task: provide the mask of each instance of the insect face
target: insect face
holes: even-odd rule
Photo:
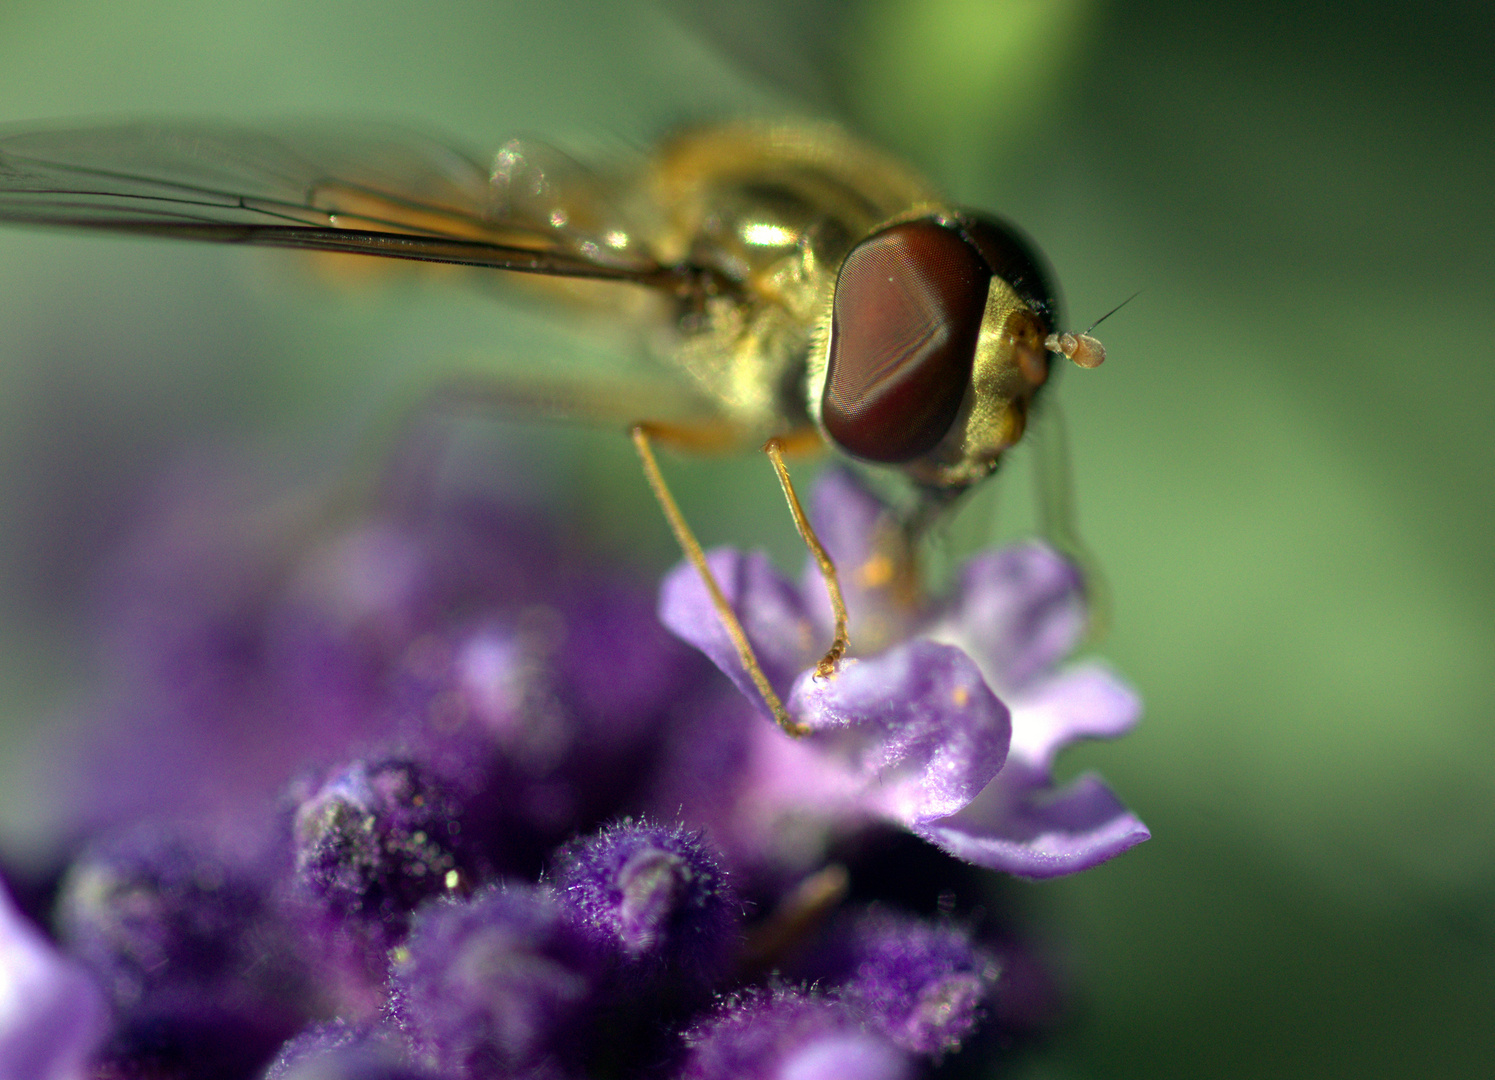
[[[865,461],[897,466],[923,487],[958,491],[991,472],[1002,452],[1021,438],[1030,401],[1049,375],[1049,351],[1044,344],[1053,327],[1055,303],[1049,283],[1031,247],[1010,228],[990,218],[965,213],[895,222],[857,244],[843,262],[836,282],[824,354],[811,360],[810,408],[826,438],[849,455]]]

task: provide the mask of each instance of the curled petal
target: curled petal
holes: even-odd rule
[[[1098,663],[1084,663],[1069,668],[1052,677],[1031,685],[1012,701],[1013,719],[1012,755],[1036,772],[1047,774],[1058,751],[1078,739],[1118,737],[1134,727],[1142,707],[1136,693],[1108,668]]]
[[[0,886],[0,1076],[46,1080],[73,1080],[85,1076],[85,1066],[104,1034],[106,1011],[101,993],[83,970],[65,959],[20,915]]]
[[[815,629],[795,586],[776,571],[762,553],[745,554],[725,547],[708,553],[707,560],[728,602],[737,615],[767,677],[781,698],[786,697],[795,676],[815,659]],[[679,637],[702,651],[764,712],[768,711],[742,664],[701,579],[689,563],[681,563],[667,575],[661,587],[658,613],[663,624]]]
[[[966,806],[997,774],[1006,758],[1011,732],[1009,709],[991,692],[974,662],[957,647],[917,638],[873,658],[846,663],[835,677],[817,680],[810,671],[801,676],[789,701],[790,712],[812,729],[814,742],[842,755],[865,783],[864,807],[907,825],[949,815]]]
[[[1042,779],[1013,759],[997,780],[964,810],[941,821],[917,825],[912,830],[954,856],[975,864],[1029,878],[1052,878],[1091,868],[1148,839],[1151,834],[1139,818],[1126,809],[1099,777],[1087,773],[1058,791],[1036,781]]]

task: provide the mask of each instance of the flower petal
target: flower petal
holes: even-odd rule
[[[808,671],[800,677],[790,698],[789,711],[813,730],[812,740],[847,759],[850,769],[866,782],[865,808],[907,825],[949,815],[967,805],[997,774],[1006,758],[1011,731],[1009,709],[991,692],[974,662],[957,647],[917,638],[873,658],[847,662],[835,677],[821,680]]]
[[[1012,755],[1037,772],[1047,774],[1059,750],[1078,739],[1118,737],[1133,727],[1141,713],[1141,703],[1135,692],[1106,666],[1098,663],[1083,663],[1064,670],[1055,676],[1032,685],[1010,700],[1013,713]]]
[[[769,681],[781,698],[786,696],[796,675],[816,659],[814,626],[804,608],[797,588],[774,569],[763,553],[745,554],[729,547],[708,552],[707,561],[730,606],[734,609]],[[680,638],[704,652],[765,715],[768,711],[742,664],[701,579],[689,563],[681,563],[668,574],[661,586],[658,612],[662,623]]]
[[[1088,773],[1056,792],[1015,759],[981,795],[961,812],[942,821],[918,825],[912,830],[951,854],[974,864],[1030,878],[1054,878],[1090,868],[1149,838],[1147,827],[1125,808],[1099,777]]]
[[[73,1080],[85,1075],[85,1065],[104,1034],[105,1008],[101,993],[82,969],[62,957],[13,905],[4,888],[0,886],[0,1076],[33,1078],[37,1080]]]
[[[818,536],[827,552],[838,565],[860,566],[872,553],[880,520],[888,512],[884,504],[844,468],[833,467],[824,471],[815,484],[810,515]],[[818,579],[818,573],[812,564],[808,569]]]
[[[924,614],[924,603],[912,601],[888,549],[888,529],[898,530],[886,506],[846,469],[835,467],[826,470],[816,483],[810,517],[824,547],[837,567],[839,586],[847,608],[853,642],[862,654],[878,652],[907,637]],[[833,614],[828,592],[815,559],[807,557],[800,579],[800,590],[806,607],[823,633],[829,633],[833,625]]]
[[[1071,653],[1084,629],[1086,618],[1082,581],[1076,567],[1051,549],[1038,543],[1027,543],[976,556],[965,565],[953,610],[931,635],[963,646],[972,654],[999,693],[1019,689]]]

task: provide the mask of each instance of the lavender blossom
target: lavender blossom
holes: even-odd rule
[[[90,976],[78,965],[62,957],[13,905],[5,888],[0,884],[0,1075],[35,1080],[83,1080],[86,1065],[106,1033],[106,1010],[103,996]]]
[[[883,1037],[863,1029],[849,1009],[837,1002],[788,989],[751,993],[726,1002],[717,1013],[686,1034],[688,1053],[678,1080],[841,1080],[850,1076],[863,1080],[905,1080],[914,1074],[913,1059]]]
[[[997,958],[974,941],[970,932],[948,922],[932,922],[872,908],[841,920],[800,962],[796,972],[828,988],[864,1022],[897,1045],[916,1054],[937,1055],[960,1046],[980,1022],[986,1001],[992,996],[1000,968]]]
[[[669,976],[682,984],[678,989],[690,995],[708,988],[725,973],[739,945],[739,905],[716,860],[699,834],[693,835],[682,829],[626,821],[567,846],[558,853],[553,881],[577,924],[594,939],[599,952],[615,953],[628,983],[649,985]]]
[[[157,827],[139,827],[86,851],[70,868],[58,901],[58,920],[66,949],[90,970],[113,1007],[112,1035],[102,1054],[115,1076],[153,1076],[152,1069],[173,1076],[207,1079],[242,1075],[303,1024],[313,1001],[288,928],[280,922],[271,902],[272,873],[258,852],[244,850],[241,838],[198,835]]]
[[[905,602],[874,544],[881,507],[844,472],[829,473],[817,491],[814,516],[823,541],[843,572],[854,638],[886,646],[873,655],[848,660],[836,676],[822,681],[812,673],[818,647],[831,634],[823,586],[810,568],[798,586],[778,575],[763,558],[721,548],[707,556],[758,655],[767,677],[811,735],[796,745],[764,729],[751,736],[752,780],[744,800],[767,830],[775,814],[803,820],[813,804],[826,830],[871,819],[893,821],[962,859],[1027,877],[1053,877],[1095,865],[1148,838],[1146,827],[1093,775],[1056,791],[1050,771],[1057,751],[1076,738],[1120,735],[1134,723],[1140,707],[1131,691],[1104,667],[1091,661],[1060,668],[1084,627],[1083,590],[1075,569],[1050,550],[1033,543],[979,556],[966,566],[959,587],[942,603]],[[762,706],[693,569],[682,564],[664,581],[660,604],[661,621],[712,659],[755,704]]]
[[[332,916],[365,922],[381,934],[385,949],[402,935],[404,917],[424,900],[458,889],[472,874],[466,867],[456,801],[449,791],[416,762],[398,758],[354,763],[328,780],[296,807],[294,827],[295,874],[308,894]]]
[[[465,894],[486,866],[462,833],[462,803],[455,788],[421,764],[403,756],[384,756],[350,763],[319,784],[307,780],[291,785],[290,880],[281,898],[285,916],[298,928],[303,946],[322,970],[323,993],[336,1002],[341,1016],[362,1020],[377,1014],[384,1002],[389,950],[404,939],[412,911],[432,897]]]
[[[588,1022],[593,1010],[602,962],[547,888],[490,887],[464,902],[442,902],[426,909],[416,923],[406,944],[397,950],[392,977],[392,1016],[414,1047],[418,1059],[455,1080],[483,1080],[503,1076],[562,1076],[587,1047]]]
[[[1147,835],[1094,778],[1053,791],[1052,758],[1073,738],[1120,734],[1136,719],[1132,692],[1098,664],[1062,665],[1084,621],[1074,570],[1037,545],[978,556],[944,602],[897,592],[875,557],[881,507],[840,473],[829,474],[816,499],[820,530],[844,571],[855,637],[869,652],[821,684],[805,674],[830,618],[817,577],[792,585],[756,556],[712,555],[776,686],[814,733],[796,742],[765,721],[691,572],[668,577],[658,607],[683,643],[661,625],[648,591],[574,559],[526,515],[481,499],[408,499],[320,543],[277,575],[247,566],[220,592],[211,543],[171,530],[155,556],[140,546],[113,606],[120,675],[104,714],[121,723],[91,766],[62,823],[79,835],[53,909],[63,954],[0,906],[1,996],[21,1004],[0,1016],[0,1076],[126,1080],[652,1080],[906,1078],[960,1048],[995,1046],[980,1032],[1048,1013],[1008,994],[1006,929],[977,864],[1037,877],[1092,865]],[[707,656],[748,692],[722,681]],[[244,544],[225,545],[237,567]]]
[[[112,684],[95,714],[58,727],[53,769],[67,797],[57,801],[58,834],[92,833],[120,820],[253,811],[306,768],[341,762],[373,745],[394,749],[422,711],[436,728],[458,721],[501,749],[520,771],[529,817],[549,817],[549,836],[514,856],[533,870],[553,844],[613,813],[618,778],[631,775],[698,659],[658,624],[651,589],[597,573],[530,511],[464,495],[434,496],[430,479],[401,484],[367,518],[294,553],[283,534],[302,530],[306,507],[256,496],[255,485],[215,471],[169,484],[107,573],[99,628]],[[514,656],[505,673],[492,671],[495,644]],[[571,755],[557,769],[556,751]]]

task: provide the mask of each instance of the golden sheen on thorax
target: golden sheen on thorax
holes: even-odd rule
[[[798,503],[784,453],[822,444],[902,490],[885,555],[890,577],[909,577],[917,535],[941,509],[997,467],[1004,452],[1019,441],[1054,353],[1094,367],[1105,355],[1094,337],[1058,332],[1056,291],[1037,251],[1017,230],[996,218],[951,206],[908,167],[831,126],[801,123],[737,123],[695,128],[666,139],[645,160],[587,166],[536,140],[512,140],[485,159],[402,130],[372,125],[293,125],[270,131],[224,125],[134,123],[61,130],[14,130],[0,135],[0,221],[439,262],[542,276],[554,297],[631,324],[653,360],[649,377],[608,378],[546,365],[500,377],[481,396],[515,409],[615,425],[630,431],[653,489],[764,700],[787,732],[801,732],[773,691],[664,481],[651,447],[657,442],[699,451],[761,446],[770,456],[798,528],[823,572],[836,616],[835,639],[816,673],[831,678],[849,646],[837,575]]]

